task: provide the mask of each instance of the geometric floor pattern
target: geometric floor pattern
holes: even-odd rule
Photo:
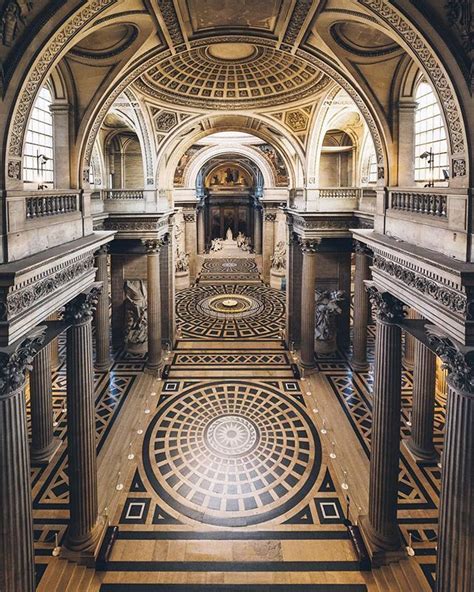
[[[210,258],[205,258],[202,265],[198,281],[200,283],[213,284],[228,283],[229,281],[237,283],[260,283],[260,274],[254,258],[237,258],[228,257],[216,259]]]
[[[229,340],[240,340],[251,339],[264,340],[278,338],[285,323],[285,293],[262,285],[222,284],[224,285],[198,285],[176,293],[177,324],[181,330],[181,334],[184,339]],[[228,301],[232,304],[238,312],[233,312],[234,308],[224,309]]]

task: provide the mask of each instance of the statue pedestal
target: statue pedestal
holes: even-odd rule
[[[175,277],[175,286],[176,290],[180,290],[185,289],[190,287],[190,279],[189,270],[185,270],[187,271],[182,271],[176,272]]]
[[[327,340],[315,340],[315,352],[318,354],[329,354],[333,353],[337,351],[337,344],[336,335],[334,337]]]
[[[285,270],[281,269],[282,270],[277,270],[272,268],[270,271],[270,287],[276,289],[281,290],[282,288],[282,282],[285,277]]]
[[[137,354],[142,354],[146,353],[148,349],[147,342],[148,341],[146,341],[142,343],[134,343],[130,341],[126,340],[125,341],[125,349],[128,353]]]

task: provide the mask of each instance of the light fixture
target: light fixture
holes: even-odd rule
[[[51,159],[47,155],[41,154],[37,150],[37,174],[38,190],[42,190],[47,188],[47,186],[44,182],[44,165]]]
[[[420,156],[420,159],[427,160],[428,168],[428,183],[425,184],[425,187],[434,187],[434,154],[432,148],[429,149],[431,150],[423,152]]]

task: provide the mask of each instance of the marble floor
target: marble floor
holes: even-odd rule
[[[371,414],[370,392],[372,372],[352,373],[349,352],[319,359],[318,372],[301,380],[294,359],[279,339],[285,318],[284,294],[262,285],[254,259],[206,259],[196,286],[177,294],[177,311],[180,336],[176,349],[167,356],[167,380],[156,380],[142,372],[144,360],[118,351],[111,374],[96,374],[98,454],[101,514],[121,529],[106,572],[96,573],[51,556],[55,533],[61,539],[67,523],[67,455],[63,447],[47,469],[33,469],[33,492],[39,591],[147,592],[153,590],[186,591],[314,591],[341,592],[430,590],[433,580],[440,470],[435,466],[417,467],[404,454],[400,467],[399,517],[404,538],[411,534],[416,557],[373,572],[361,572],[343,523],[348,507],[352,521],[366,511]],[[57,436],[65,438],[65,369],[61,365],[53,377]],[[412,375],[406,370],[403,385],[404,422],[401,433],[407,435]],[[441,445],[445,405],[440,401],[436,416],[436,440]],[[242,279],[246,273],[252,278],[247,284]],[[371,349],[374,329],[370,327]]]

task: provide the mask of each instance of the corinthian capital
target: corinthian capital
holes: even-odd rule
[[[385,322],[396,323],[400,322],[403,320],[405,312],[403,303],[388,292],[379,291],[372,282],[364,282],[366,283],[368,295],[372,306],[376,313],[378,319]]]
[[[93,313],[97,305],[102,289],[102,282],[95,282],[89,289],[81,293],[66,305],[64,315],[64,320],[70,324],[77,325],[84,323],[92,319]]]
[[[317,253],[320,247],[321,239],[304,239],[300,238],[300,246],[303,253],[312,254]]]
[[[147,239],[149,240],[144,240],[142,241],[145,247],[146,253],[149,254],[158,254],[163,246],[164,246],[165,242],[163,239]]]
[[[7,397],[12,394],[24,385],[26,372],[31,369],[33,358],[40,349],[44,341],[46,328],[45,326],[40,326],[31,331],[28,335],[11,346],[4,348],[0,350],[0,398]]]

